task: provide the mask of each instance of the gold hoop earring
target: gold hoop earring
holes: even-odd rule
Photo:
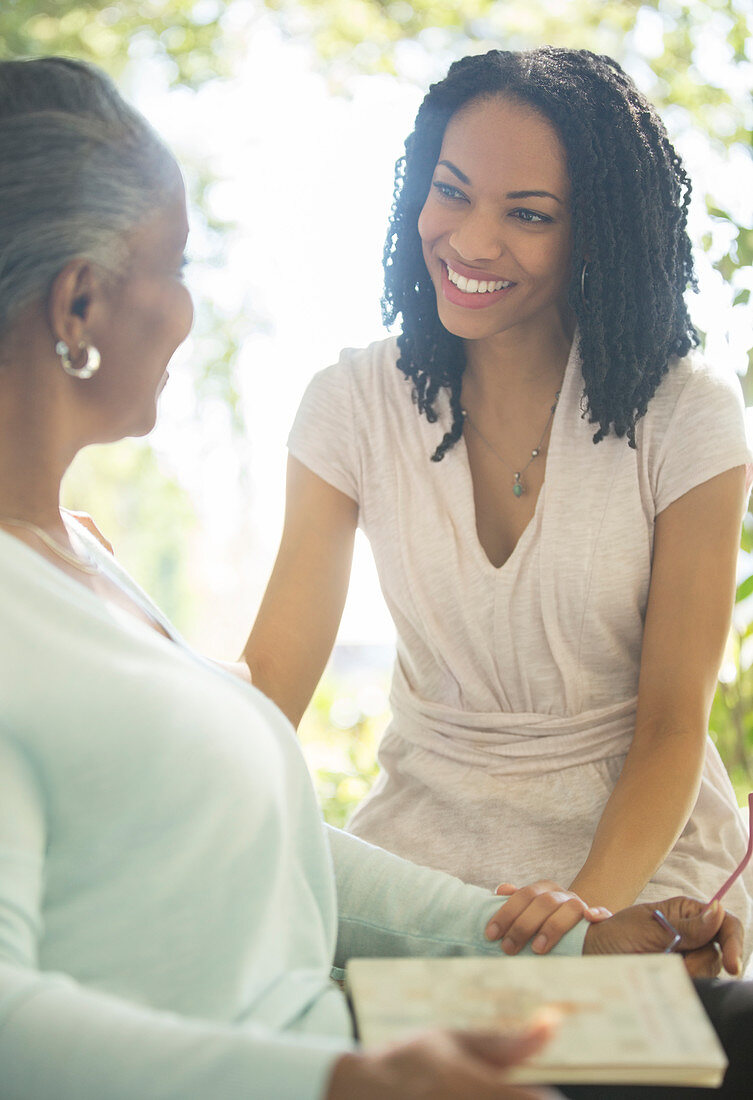
[[[586,279],[589,265],[587,260],[583,262],[581,274],[581,296],[584,303],[587,304],[589,300],[586,291]]]
[[[70,348],[64,340],[58,340],[55,346],[55,351],[59,358],[64,371],[70,376],[80,380],[86,380],[92,377],[99,370],[101,363],[101,356],[99,351],[94,345],[79,344],[79,352],[84,351],[84,358],[82,363],[77,365],[72,361]]]

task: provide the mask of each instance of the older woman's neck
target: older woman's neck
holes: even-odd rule
[[[33,332],[27,332],[25,346],[19,338],[4,341],[0,351],[0,515],[30,521],[49,529],[60,528],[59,501],[61,479],[77,451],[61,388],[57,382],[55,354],[49,350],[49,337],[41,341]]]

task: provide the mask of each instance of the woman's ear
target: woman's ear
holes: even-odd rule
[[[92,310],[96,299],[100,296],[102,287],[101,278],[96,272],[90,261],[80,258],[72,261],[64,267],[54,280],[48,298],[48,315],[50,327],[55,341],[62,340],[71,348],[78,348],[84,340],[91,318]]]

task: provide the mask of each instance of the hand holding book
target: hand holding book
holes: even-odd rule
[[[550,1040],[552,1029],[546,1022],[529,1026],[514,1035],[497,1034],[479,1030],[435,1029],[375,1050],[342,1056],[336,1064],[325,1100],[382,1100],[387,1095],[395,1100],[421,1100],[429,1095],[434,1100],[466,1100],[470,1096],[492,1100],[547,1100],[561,1095],[545,1090],[517,1087],[507,1082],[508,1070],[536,1054]]]
[[[429,1040],[426,1028],[485,1030],[515,1037],[543,1015],[556,1024],[551,1040],[524,1064],[509,1065],[508,1084],[552,1083],[719,1086],[728,1062],[680,958],[661,954],[627,955],[616,957],[523,957],[512,961],[505,958],[453,958],[353,959],[348,963],[347,981],[365,1057],[383,1061],[389,1051],[395,1068],[400,1044],[411,1045],[411,1036]],[[472,1089],[473,1098],[510,1095]],[[748,1018],[741,1016],[738,1021],[744,1031]],[[431,1086],[422,1095],[435,1096]],[[463,1037],[446,1029],[441,1034]],[[726,1096],[748,1095],[726,1091]]]
[[[727,1063],[724,1054],[687,977],[716,977],[722,969],[738,977],[742,963],[743,929],[738,919],[723,910],[718,899],[742,870],[753,851],[752,841],[745,860],[709,903],[685,897],[631,906],[612,915],[589,909],[580,897],[545,880],[519,890],[507,882],[496,891],[510,896],[485,927],[488,940],[502,938],[506,954],[515,954],[526,941],[546,929],[550,946],[583,917],[589,918],[582,954],[604,958],[527,958],[508,964],[503,958],[353,959],[348,963],[348,984],[365,1050],[344,1056],[337,1065],[326,1100],[357,1096],[362,1100],[389,1094],[407,1100],[426,1094],[442,1100],[487,1096],[505,1100],[530,1100],[543,1094],[516,1087],[531,1082],[581,1082],[719,1086]],[[560,1027],[549,1044],[539,1050],[544,1032],[525,1026],[550,1007],[560,1012]],[[479,1033],[478,1028],[507,1031],[507,1035]],[[681,960],[665,956],[667,948],[682,955]],[[530,1052],[534,1056],[528,1065],[518,1064]],[[753,825],[753,795],[749,801]]]

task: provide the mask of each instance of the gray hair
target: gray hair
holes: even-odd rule
[[[73,258],[86,258],[114,278],[124,272],[128,258],[126,235],[169,201],[178,186],[179,173],[172,155],[141,115],[124,101],[108,77],[89,64],[62,58],[0,61],[0,336],[5,332],[25,306],[46,297],[56,276]]]

